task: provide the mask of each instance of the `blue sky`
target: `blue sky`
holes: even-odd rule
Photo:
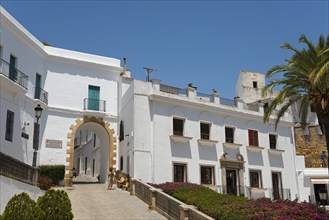
[[[241,70],[265,73],[271,66],[284,63],[284,59],[288,58],[290,54],[286,51],[280,49],[280,45],[287,42],[297,46],[300,35],[304,34],[315,43],[320,34],[327,36],[329,28],[329,0],[253,1],[182,1],[53,1],[13,1],[1,0],[1,5],[40,41],[46,41],[57,47],[121,59],[126,55],[128,69],[132,70],[133,78],[145,80],[145,72],[142,67],[149,67],[157,69],[152,77],[161,79],[161,83],[178,87],[185,88],[189,82],[197,86],[199,92],[211,93],[211,89],[216,89],[224,98],[233,98],[235,94],[235,83]]]

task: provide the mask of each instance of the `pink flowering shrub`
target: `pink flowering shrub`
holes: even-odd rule
[[[154,187],[162,189],[166,193],[188,204],[196,206],[199,210],[216,219],[267,220],[265,219],[284,220],[306,219],[321,220],[329,219],[329,213],[323,208],[315,204],[309,203],[301,203],[285,200],[275,201],[265,198],[250,201],[243,197],[230,195],[219,194],[208,188],[200,185],[188,183],[170,183],[168,182],[163,184],[153,184]]]

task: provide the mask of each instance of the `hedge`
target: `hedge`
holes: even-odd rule
[[[65,171],[65,165],[40,165],[39,168],[40,172],[40,176],[49,178],[50,179],[51,179],[53,184],[57,185],[59,181],[60,181],[64,179]]]

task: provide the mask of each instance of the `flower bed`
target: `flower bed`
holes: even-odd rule
[[[318,220],[323,219],[329,219],[329,213],[323,208],[311,203],[299,203],[286,200],[287,201],[272,201],[269,199],[264,198],[250,201],[245,197],[221,194],[218,193],[206,187],[200,185],[188,183],[166,183],[162,184],[153,185],[154,187],[162,189],[163,191],[187,204],[196,206],[202,212],[216,219],[263,219],[289,220],[296,219],[314,219]]]

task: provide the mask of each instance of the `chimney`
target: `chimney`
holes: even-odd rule
[[[124,64],[123,71],[123,75],[126,75],[126,57],[124,57]]]

